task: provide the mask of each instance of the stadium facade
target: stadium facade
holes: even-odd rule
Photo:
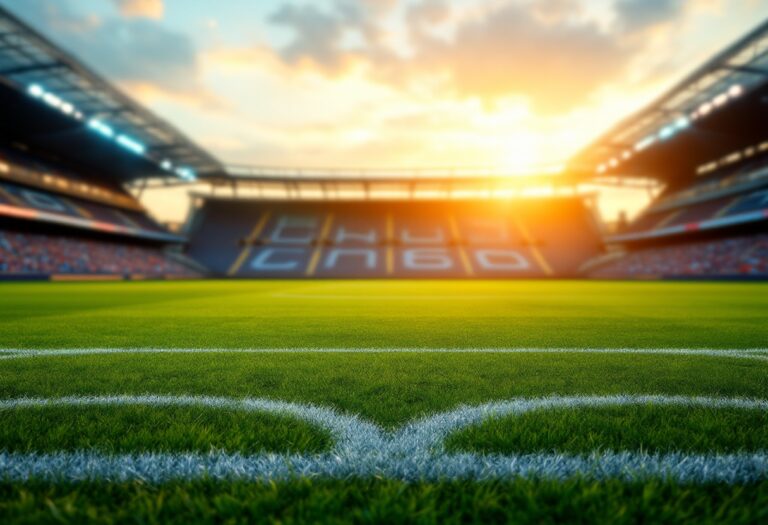
[[[768,106],[768,21],[698,68],[648,106],[619,123],[572,159],[563,173],[522,178],[469,170],[327,170],[227,167],[178,130],[131,99],[7,11],[0,9],[0,248],[0,276],[5,279],[120,278],[189,278],[203,276],[258,278],[592,277],[609,278],[715,277],[768,278]],[[650,206],[637,218],[607,229],[598,219],[592,195],[577,191],[582,184],[649,185],[662,189]],[[142,187],[190,184],[210,188],[192,195],[193,206],[185,228],[173,232],[153,219],[139,202]],[[528,196],[524,185],[555,186],[551,196]]]

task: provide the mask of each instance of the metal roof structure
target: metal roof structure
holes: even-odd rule
[[[569,164],[571,168],[593,176],[643,176],[680,184],[691,180],[697,166],[720,155],[753,145],[768,137],[765,124],[768,75],[768,19],[746,35],[722,51],[692,72],[647,106],[620,122],[575,156]]]
[[[303,181],[319,183],[365,183],[404,183],[417,182],[454,183],[473,183],[485,181],[493,182],[506,181],[513,185],[524,184],[528,181],[539,181],[571,183],[561,167],[549,166],[535,171],[523,173],[515,173],[502,168],[484,167],[427,167],[335,168],[307,167],[298,168],[284,167],[228,165],[225,171],[233,180],[240,184],[286,181],[290,182]]]
[[[201,198],[213,197],[220,198],[296,200],[402,200],[445,199],[458,200],[472,198],[492,199],[501,198],[522,198],[542,196],[588,196],[594,194],[594,187],[570,173],[562,172],[551,167],[535,174],[514,174],[506,170],[490,168],[294,168],[239,166],[227,166],[227,176],[206,178],[205,185],[196,185],[194,196]],[[648,180],[622,180],[620,185],[651,191],[657,189],[658,184]]]
[[[530,174],[512,173],[508,170],[491,168],[303,168],[239,166],[226,166],[227,176],[206,178],[205,182],[213,189],[220,188],[242,196],[305,198],[313,196],[320,198],[347,198],[354,196],[364,199],[391,198],[398,196],[405,198],[440,195],[450,198],[460,198],[467,195],[488,196],[510,196],[542,191],[574,193],[583,180],[552,166]],[[644,189],[653,181],[641,181]],[[632,185],[632,181],[621,181],[624,186]]]
[[[86,156],[95,149],[108,150],[103,156],[91,159],[94,165],[104,161],[119,172],[121,182],[156,177],[191,179],[221,174],[224,170],[218,160],[195,144],[180,131],[123,93],[98,74],[64,51],[5,9],[0,8],[0,87],[3,91],[0,101],[6,121],[13,119],[14,131],[24,132],[24,121],[37,120],[41,122],[27,134],[44,149],[51,149],[58,154],[74,151]],[[134,158],[123,163],[116,159],[115,150],[120,152]]]

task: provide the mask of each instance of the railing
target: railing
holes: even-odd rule
[[[516,170],[493,167],[431,167],[355,168],[289,167],[231,165],[226,167],[227,174],[235,178],[245,179],[294,181],[333,180],[341,181],[350,180],[405,181],[471,179],[545,177],[553,177],[563,174],[565,169],[564,165],[550,165],[528,170]]]

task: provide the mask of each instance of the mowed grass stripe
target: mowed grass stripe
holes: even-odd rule
[[[0,408],[0,449],[9,452],[47,452],[91,450],[107,454],[149,452],[191,452],[208,453],[214,451],[248,454],[268,452],[295,453],[314,453],[328,450],[333,443],[327,431],[289,416],[248,412],[232,409],[212,409],[204,407],[136,405],[128,406],[28,406],[21,408]]]
[[[545,281],[328,281],[317,282],[251,281],[206,282],[118,283],[2,284],[0,307],[0,346],[8,348],[209,348],[559,348],[762,348],[768,340],[768,295],[764,283],[641,283]],[[343,301],[322,296],[345,296]]]
[[[768,297],[762,284],[506,282],[236,282],[2,285],[0,305],[0,347],[29,349],[124,348],[397,348],[672,348],[715,349],[764,348],[768,339]],[[575,394],[657,393],[768,398],[766,364],[755,359],[697,356],[562,354],[220,354],[171,354],[163,355],[85,355],[62,359],[8,359],[0,363],[0,397],[167,393],[176,395],[207,394],[234,397],[263,396],[331,407],[348,414],[358,413],[391,429],[442,410],[520,396]],[[239,521],[321,522],[347,520],[362,522],[565,522],[762,523],[768,519],[768,483],[695,485],[654,479],[632,483],[620,480],[587,481],[441,482],[402,483],[392,481],[347,479],[338,481],[302,480],[264,484],[203,481],[160,484],[99,482],[60,485],[42,482],[0,483],[0,522],[97,522],[136,521],[177,523]],[[343,301],[321,296],[342,295]]]
[[[638,406],[565,408],[549,409],[502,417],[494,417],[482,423],[451,435],[446,442],[446,448],[453,452],[466,451],[494,454],[562,453],[591,454],[597,451],[644,451],[652,454],[677,452],[706,454],[752,452],[768,450],[768,414],[765,410],[722,408],[698,406],[677,407],[648,404]]]
[[[42,358],[5,360],[0,367],[0,398],[142,394],[206,395],[235,397],[263,397],[332,407],[346,413],[357,414],[389,427],[396,426],[414,418],[459,406],[515,397],[584,394],[668,394],[768,398],[768,366],[764,361],[723,356],[564,353],[560,354],[434,353],[278,353],[248,354],[188,353],[83,355],[52,359]]]
[[[578,479],[568,481],[520,480],[478,483],[470,481],[405,483],[387,480],[308,480],[268,484],[236,483],[207,480],[192,482],[174,482],[156,486],[140,483],[106,483],[50,484],[42,482],[27,484],[0,483],[0,517],[6,523],[161,523],[169,525],[229,522],[235,523],[276,522],[289,524],[310,523],[438,523],[442,524],[497,523],[533,524],[550,523],[602,523],[616,525],[667,523],[751,525],[764,522],[768,515],[768,482],[744,486],[714,485],[699,487],[658,480],[644,483],[627,483],[621,480],[593,481]]]

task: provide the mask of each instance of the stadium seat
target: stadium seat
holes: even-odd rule
[[[516,202],[476,201],[415,201],[271,202],[207,198],[196,212],[191,225],[189,254],[217,274],[237,277],[324,278],[400,277],[405,278],[533,277],[574,275],[579,266],[602,249],[600,232],[592,213],[579,198],[542,199]]]

